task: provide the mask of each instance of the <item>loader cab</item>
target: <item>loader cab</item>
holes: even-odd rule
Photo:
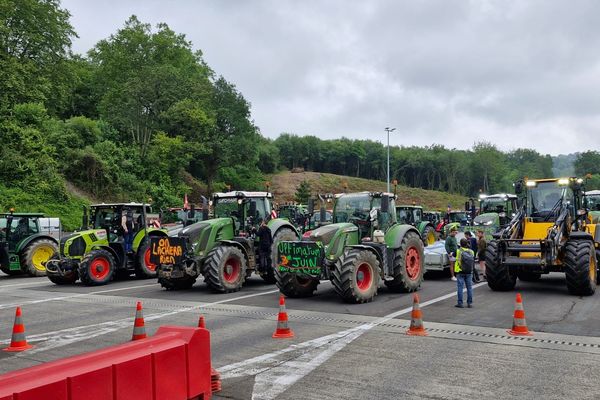
[[[532,222],[554,222],[558,216],[563,206],[566,206],[569,210],[571,217],[575,216],[575,210],[580,207],[576,202],[574,191],[569,185],[570,179],[564,178],[559,179],[528,181],[526,183],[526,216],[530,218]]]

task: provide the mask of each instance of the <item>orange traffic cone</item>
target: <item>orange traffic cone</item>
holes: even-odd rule
[[[422,318],[422,313],[420,309],[419,302],[419,296],[415,293],[413,296],[413,309],[411,313],[411,323],[409,328],[406,333],[409,335],[418,336],[426,336],[428,335],[424,328]]]
[[[11,340],[9,347],[3,349],[3,351],[12,352],[19,352],[27,350],[33,348],[34,346],[28,344],[26,339],[25,332],[25,327],[22,321],[22,315],[21,308],[17,306],[16,311]]]
[[[285,299],[283,295],[280,295],[279,306],[280,304],[280,310],[278,315],[278,319],[277,326],[276,330],[272,336],[274,338],[293,338],[294,334],[292,330],[288,327],[288,317],[285,306]]]
[[[202,328],[206,329],[205,320],[204,316],[200,316],[199,319],[198,324],[198,328]]]
[[[521,336],[530,336],[533,334],[527,329],[525,314],[522,302],[521,294],[517,292],[516,296],[515,307],[513,321],[513,325],[512,329],[507,331],[510,335]]]
[[[147,338],[147,336],[145,328],[145,324],[142,311],[142,302],[137,302],[136,308],[136,312],[132,337],[132,341],[143,339]]]
[[[221,391],[222,388],[221,377],[219,372],[213,368],[211,368],[211,392],[214,393]]]

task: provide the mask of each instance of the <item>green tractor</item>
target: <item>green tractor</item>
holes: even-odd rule
[[[60,239],[60,252],[55,254],[46,264],[47,276],[54,284],[71,284],[80,279],[82,283],[89,286],[106,284],[118,276],[128,276],[133,274],[141,278],[156,277],[156,266],[150,262],[150,237],[167,237],[166,230],[155,228],[149,226],[150,221],[157,218],[157,215],[149,215],[151,208],[148,204],[133,203],[91,204],[89,211],[89,223],[87,209],[84,208],[82,230]],[[126,252],[122,222],[124,218],[131,221],[133,236],[131,252]]]
[[[15,275],[23,273],[27,273],[32,276],[42,276],[46,274],[46,270],[44,264],[58,249],[58,243],[56,239],[49,235],[43,233],[40,224],[40,218],[45,218],[44,214],[32,213],[16,213],[12,212],[0,214],[0,270],[6,274],[11,275]]]
[[[503,194],[487,195],[483,194],[479,196],[479,214],[473,220],[473,231],[483,230],[487,241],[491,240],[494,234],[508,225],[513,217],[517,213],[519,208],[517,196],[512,194]]]
[[[234,292],[241,289],[245,281],[254,272],[261,276],[266,283],[276,283],[273,268],[277,245],[281,241],[298,240],[299,234],[290,222],[280,218],[270,219],[272,194],[268,192],[252,192],[234,191],[225,193],[214,193],[212,202],[214,218],[199,222],[186,227],[179,233],[178,238],[182,243],[182,257],[165,257],[164,261],[158,264],[158,281],[166,290],[190,288],[201,274],[211,291],[222,293]],[[255,234],[262,220],[267,220],[272,235],[273,243],[268,257],[260,257],[258,239]],[[162,248],[169,248],[169,242],[152,239],[153,253],[160,253]]]
[[[308,210],[304,205],[292,204],[283,204],[279,206],[277,212],[279,218],[287,219],[298,231],[303,232],[308,228],[308,224],[310,217]]]
[[[411,205],[400,205],[396,207],[397,220],[401,224],[406,224],[414,226],[419,232],[425,246],[432,245],[439,239],[433,223],[425,219],[424,218],[423,208],[421,206]]]
[[[418,290],[423,280],[424,266],[424,247],[418,230],[409,224],[397,224],[395,208],[395,194],[360,192],[337,195],[333,211],[333,223],[313,230],[308,238],[298,241],[287,241],[279,243],[276,270],[277,284],[283,294],[290,297],[307,297],[312,296],[321,280],[330,280],[339,296],[346,302],[355,303],[362,303],[371,301],[377,293],[380,281],[383,281],[390,290],[400,292],[410,292]]]

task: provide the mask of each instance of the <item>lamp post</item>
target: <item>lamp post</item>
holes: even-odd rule
[[[394,131],[395,131],[396,128],[392,128],[386,127],[385,130],[387,133],[387,191],[389,194],[390,190],[390,159],[389,140],[389,134]]]

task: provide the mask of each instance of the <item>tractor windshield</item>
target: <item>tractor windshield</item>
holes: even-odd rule
[[[588,209],[591,211],[600,211],[600,195],[587,195]]]
[[[234,218],[240,222],[243,221],[239,218],[252,218],[254,222],[267,218],[270,214],[271,205],[269,199],[265,198],[241,198],[233,197],[231,198],[216,198],[214,202],[214,215],[218,218],[226,218],[230,217]],[[256,209],[256,215],[250,215],[250,211],[252,203],[255,203]]]
[[[568,187],[560,185],[554,180],[549,182],[539,182],[533,187],[529,187],[527,194],[527,215],[533,218],[540,218],[544,221],[552,221],[556,214],[557,216],[563,201],[573,204],[573,193]]]
[[[338,198],[334,208],[333,218],[335,223],[346,222],[351,222],[351,220],[362,220],[366,221],[369,220],[369,213],[371,209],[371,196],[365,192],[360,194],[352,194],[344,195]],[[381,203],[381,198],[373,198],[373,207],[380,207]]]
[[[467,219],[467,214],[464,212],[451,212],[448,217],[450,222],[466,223]]]
[[[498,213],[507,212],[507,203],[506,199],[495,197],[497,198],[489,197],[481,202],[480,208],[482,214],[489,213]]]

